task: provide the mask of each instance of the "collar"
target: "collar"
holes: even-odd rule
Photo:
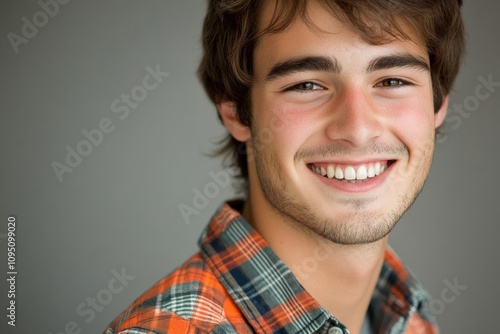
[[[243,205],[243,201],[232,201],[222,205],[200,237],[199,247],[208,265],[228,292],[256,333],[305,333],[322,332],[331,325],[344,328],[330,312],[320,306],[316,301],[301,285],[290,270],[277,256],[262,237],[240,214]],[[425,312],[427,296],[421,285],[403,265],[391,249],[387,249],[385,259],[370,305],[369,312],[376,332],[399,333],[404,330],[408,318],[414,313],[419,312],[422,318],[429,319],[429,314]]]

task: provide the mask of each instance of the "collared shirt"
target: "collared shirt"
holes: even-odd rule
[[[302,286],[291,271],[277,256],[262,237],[240,214],[242,202],[233,201],[223,205],[214,216],[199,240],[200,251],[166,277],[161,280],[136,300],[109,325],[104,334],[223,333],[298,333],[345,334],[349,333],[345,326],[328,311],[320,306],[317,302]],[[403,265],[391,249],[387,249],[384,263],[370,303],[368,314],[375,333],[406,334],[421,334],[438,333],[428,308],[427,295],[420,284]]]

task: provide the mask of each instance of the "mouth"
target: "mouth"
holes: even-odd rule
[[[361,183],[374,178],[384,173],[396,160],[382,160],[380,161],[374,161],[369,163],[359,164],[346,164],[324,163],[311,163],[307,164],[308,168],[315,173],[327,179],[334,179],[348,183]]]

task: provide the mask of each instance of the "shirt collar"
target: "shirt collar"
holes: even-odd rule
[[[426,291],[422,285],[411,272],[410,270],[406,268],[391,248],[388,248],[385,254],[384,261],[370,304],[369,311],[372,315],[373,323],[374,327],[385,329],[387,333],[398,333],[403,332],[409,317],[416,313],[427,322],[435,324],[435,319],[429,309],[429,297]]]
[[[336,319],[316,302],[302,286],[290,270],[277,256],[262,237],[240,214],[243,202],[233,201],[222,205],[200,237],[199,243],[200,249],[209,267],[213,271],[251,325],[257,333],[292,332],[313,333],[330,324],[337,324]],[[406,319],[413,313],[421,310],[426,297],[425,291],[389,248],[385,255],[385,261],[371,301],[369,310],[375,330],[385,329],[384,333],[393,333],[387,329],[393,327],[404,328]]]

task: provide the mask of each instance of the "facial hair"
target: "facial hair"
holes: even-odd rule
[[[269,145],[264,146],[252,139],[251,148],[255,163],[256,172],[264,195],[272,208],[294,227],[314,236],[323,238],[342,245],[357,245],[373,243],[387,236],[396,224],[413,203],[422,190],[429,171],[433,153],[434,145],[430,144],[422,145],[420,162],[412,160],[415,168],[403,173],[393,169],[392,181],[399,182],[398,177],[414,177],[407,192],[398,196],[394,203],[388,211],[376,214],[367,210],[367,204],[373,199],[336,198],[336,204],[351,208],[348,215],[326,216],[311,207],[311,203],[290,187],[282,173],[284,169],[276,158],[278,155],[271,151]],[[369,156],[387,154],[398,157],[398,162],[402,163],[409,160],[409,149],[404,145],[372,144],[361,151],[341,144],[329,144],[321,147],[304,149],[297,152],[294,157],[294,161],[297,165],[307,159],[311,160],[328,157],[334,160],[335,156]]]

